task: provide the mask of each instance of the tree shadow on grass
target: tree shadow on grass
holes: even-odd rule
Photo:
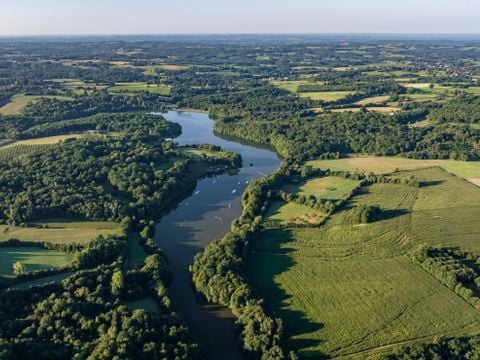
[[[434,180],[430,181],[421,181],[420,183],[420,187],[427,187],[439,185],[445,182],[444,180]]]
[[[411,212],[407,209],[387,209],[389,210],[382,209],[379,214],[375,216],[375,221],[389,220],[403,215],[409,214]]]
[[[285,332],[285,342],[287,348],[296,352],[306,348],[318,347],[321,343],[320,339],[314,337],[313,333],[323,328],[326,325],[312,320],[303,311],[293,310],[289,307],[288,301],[291,297],[284,289],[280,287],[276,279],[278,275],[283,274],[292,268],[295,264],[295,259],[291,256],[293,249],[287,245],[293,241],[291,230],[286,230],[274,229],[265,231],[260,237],[255,240],[253,252],[248,265],[250,282],[258,293],[259,297],[263,298],[266,302],[266,307],[274,316],[282,319]],[[316,359],[321,359],[326,358],[325,354],[315,350],[312,354]],[[303,334],[303,338],[294,338]]]

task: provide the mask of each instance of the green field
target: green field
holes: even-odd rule
[[[72,256],[64,252],[49,250],[33,247],[0,247],[0,275],[10,277],[14,276],[13,271],[13,263],[20,261],[25,267],[25,271],[32,271],[64,266],[69,264],[72,260]]]
[[[393,113],[401,110],[400,109],[400,108],[392,106],[376,106],[374,107],[367,107],[365,108],[369,111],[373,111],[385,113]],[[333,109],[330,111],[335,112],[358,112],[363,109],[357,107],[355,108],[345,108]]]
[[[312,82],[305,80],[293,80],[287,81],[289,80],[280,81],[276,80],[278,81],[272,81],[271,84],[280,88],[288,91],[293,93],[297,93],[298,89],[299,86],[304,85],[311,85],[322,84],[317,82]]]
[[[436,246],[456,246],[475,253],[480,251],[478,219],[480,215],[480,189],[437,167],[397,173],[400,177],[413,175],[421,181],[429,181],[427,185],[419,188],[390,184],[375,184],[367,186],[342,209],[338,211],[319,228],[278,229],[266,230],[257,237],[247,266],[252,282],[274,312],[284,320],[288,347],[299,352],[301,357],[318,358],[321,353],[331,357],[348,356],[355,358],[367,358],[375,353],[392,350],[395,346],[421,342],[430,342],[441,336],[461,336],[480,332],[480,312],[409,259],[408,254],[420,244]],[[348,208],[356,204],[380,205],[382,214],[370,224],[348,225]]]
[[[281,190],[289,193],[301,195],[314,195],[319,198],[331,200],[336,200],[353,190],[358,185],[358,181],[351,180],[338,177],[323,177],[321,178],[313,179],[297,184],[291,184],[283,186]]]
[[[309,223],[312,224],[316,224],[324,219],[325,215],[322,211],[316,210],[309,207],[292,202],[277,201],[273,201],[265,216],[268,221],[272,223],[285,225],[294,223],[299,224]]]
[[[122,233],[120,224],[109,222],[96,222],[62,219],[45,219],[47,220],[35,221],[28,227],[19,227],[7,225],[0,225],[0,241],[6,241],[12,239],[16,239],[24,241],[46,242],[55,243],[73,243],[84,244],[94,239],[100,235],[113,235]]]
[[[309,98],[313,100],[324,101],[329,101],[327,102],[335,101],[343,99],[349,95],[354,94],[354,92],[352,91],[324,91],[320,92],[306,92],[298,94],[302,97]]]
[[[21,114],[24,108],[30,103],[34,103],[38,101],[38,96],[31,96],[23,94],[17,94],[11,98],[10,102],[0,108],[0,115],[16,115]]]
[[[390,96],[386,95],[384,96],[377,96],[366,98],[356,102],[355,104],[360,105],[364,105],[379,104],[387,102],[390,98]]]
[[[21,283],[8,287],[9,290],[25,290],[31,287],[40,286],[51,283],[58,283],[75,273],[71,271],[66,271],[68,272],[63,272],[59,274],[48,276],[33,280],[21,282]]]
[[[159,313],[161,312],[159,307],[155,299],[151,298],[147,298],[140,300],[127,302],[126,304],[128,308],[132,311],[142,309],[148,311],[148,312]]]
[[[332,160],[318,160],[307,162],[311,165],[322,169],[354,171],[379,173],[391,173],[397,169],[402,170],[409,170],[429,167],[438,166],[453,174],[480,186],[480,161],[472,161],[468,162],[451,160],[422,160],[410,159],[399,157],[358,156]]]
[[[130,82],[128,83],[117,83],[113,86],[108,88],[108,93],[131,93],[142,92],[144,91],[161,95],[170,95],[171,88],[169,86],[165,85],[148,84],[143,82]]]

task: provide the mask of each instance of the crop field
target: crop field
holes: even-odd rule
[[[11,145],[13,146],[8,146],[0,147],[0,161],[7,160],[13,158],[18,157],[22,155],[30,153],[37,150],[43,149],[49,146],[50,145]]]
[[[338,177],[321,177],[323,178],[311,179],[300,184],[291,184],[283,186],[282,190],[289,193],[301,195],[314,195],[319,198],[331,200],[337,200],[352,190],[357,186],[358,182],[353,180],[345,179]]]
[[[37,96],[31,96],[23,94],[17,94],[11,98],[10,102],[0,108],[0,115],[16,115],[21,114],[23,109],[30,103],[34,103],[39,100]]]
[[[47,250],[33,247],[0,247],[0,275],[11,277],[14,276],[13,271],[13,264],[19,260],[25,267],[26,271],[32,271],[64,266],[68,264],[72,261],[71,255],[60,251]]]
[[[480,176],[480,161],[469,161],[469,162],[450,160],[424,160],[410,159],[398,157],[358,156],[332,160],[318,160],[307,162],[311,165],[323,169],[355,171],[379,173],[390,173],[396,170],[410,170],[438,166],[455,175],[474,183],[478,183]]]
[[[269,208],[265,216],[270,222],[282,224],[293,224],[291,223],[301,224],[305,223],[316,224],[320,222],[326,215],[321,211],[312,209],[306,206],[294,203],[295,202],[274,201]]]
[[[392,106],[377,106],[375,107],[367,107],[365,108],[369,111],[373,111],[385,113],[393,113],[401,110],[400,108]],[[358,112],[363,109],[357,107],[355,108],[345,108],[333,109],[330,111],[335,112]]]
[[[400,177],[413,175],[421,181],[429,182],[420,188],[391,184],[375,184],[367,186],[342,209],[338,211],[319,228],[273,229],[263,231],[256,240],[247,268],[251,277],[251,281],[275,313],[283,319],[289,348],[299,351],[301,357],[318,358],[321,353],[330,357],[347,356],[354,358],[367,358],[376,353],[389,350],[401,344],[432,341],[441,336],[461,336],[480,332],[480,312],[409,259],[408,254],[421,244],[436,246],[456,246],[471,252],[480,252],[480,230],[475,219],[480,218],[480,189],[437,167],[396,173]],[[379,205],[382,211],[376,220],[368,224],[352,225],[348,223],[348,209],[357,204]]]
[[[63,219],[46,219],[33,222],[30,227],[19,227],[7,225],[0,225],[0,241],[6,241],[12,239],[17,239],[23,241],[47,242],[54,243],[74,243],[83,244],[88,242],[100,235],[111,235],[120,234],[121,230],[120,224],[109,222],[97,222]]]
[[[113,86],[108,88],[108,92],[113,93],[131,93],[140,92],[144,91],[161,95],[169,95],[171,90],[169,86],[165,85],[149,84],[142,82],[132,82],[128,83],[117,83]]]
[[[390,99],[390,96],[386,95],[384,96],[376,96],[367,98],[356,102],[357,105],[361,105],[380,104],[386,102]]]
[[[272,85],[276,86],[282,89],[289,91],[293,93],[297,93],[298,89],[299,86],[304,85],[309,85],[320,84],[318,83],[317,83],[305,80],[293,80],[289,81],[271,81]]]
[[[10,147],[21,146],[49,145],[56,144],[69,139],[75,139],[84,137],[92,135],[89,133],[79,133],[77,134],[60,135],[54,136],[44,137],[18,141],[5,146],[0,149],[6,149]]]
[[[324,101],[336,101],[344,98],[355,93],[352,91],[324,91],[320,92],[310,92],[300,93],[299,96],[309,98],[313,100]]]

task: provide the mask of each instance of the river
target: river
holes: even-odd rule
[[[194,337],[204,349],[208,360],[243,359],[238,342],[238,334],[233,315],[226,307],[207,303],[196,293],[191,284],[191,278],[188,268],[196,254],[203,251],[206,246],[215,239],[220,239],[229,231],[231,222],[241,215],[241,196],[249,181],[271,173],[280,165],[280,159],[274,151],[248,144],[237,139],[227,139],[217,136],[213,131],[214,122],[206,113],[173,111],[162,115],[169,121],[176,122],[182,126],[182,134],[175,139],[180,145],[209,143],[220,146],[227,150],[240,153],[243,160],[243,167],[237,172],[204,179],[199,181],[191,196],[184,200],[175,208],[160,220],[156,227],[156,241],[167,255],[173,275],[173,279],[168,289],[168,293],[175,311],[181,315]]]

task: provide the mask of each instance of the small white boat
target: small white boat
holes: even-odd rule
[[[228,208],[231,208],[232,204],[233,203],[229,203],[228,206]]]
[[[232,194],[236,193],[237,191],[235,188],[233,191],[232,189]]]
[[[194,194],[194,195],[198,195],[200,192],[200,190],[197,190]]]

